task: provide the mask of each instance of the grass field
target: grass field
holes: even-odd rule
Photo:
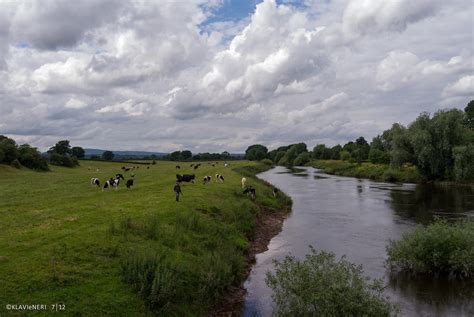
[[[65,304],[65,315],[88,316],[112,315],[116,316],[171,315],[203,315],[219,300],[227,287],[240,283],[243,277],[244,259],[248,245],[247,235],[251,231],[259,205],[277,210],[288,203],[287,197],[273,198],[269,187],[253,178],[249,178],[249,184],[257,188],[257,201],[253,202],[241,192],[240,174],[232,168],[254,165],[254,172],[266,167],[245,161],[233,162],[231,167],[225,168],[222,162],[214,167],[204,162],[198,170],[192,170],[187,163],[181,163],[180,173],[196,173],[197,184],[186,183],[182,186],[183,196],[179,203],[175,203],[173,189],[177,162],[159,162],[148,169],[142,165],[135,171],[135,187],[129,191],[122,185],[118,191],[103,192],[89,183],[91,177],[99,177],[102,181],[120,171],[122,164],[82,160],[79,168],[64,168],[52,166],[52,172],[42,173],[0,165],[0,316],[16,314],[6,310],[6,304],[47,304],[49,309],[42,313],[28,311],[28,315],[51,315],[50,304]],[[212,184],[202,185],[203,175],[213,175]],[[225,183],[216,183],[213,177],[217,173],[224,174]]]

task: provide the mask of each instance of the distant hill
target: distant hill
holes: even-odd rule
[[[169,153],[159,152],[137,151],[115,151],[111,150],[114,154],[116,158],[119,157],[133,157],[137,158],[144,157],[148,157],[152,155],[159,157],[165,156],[165,155]],[[85,151],[85,155],[86,157],[97,156],[101,156],[103,152],[107,151],[106,150],[98,149],[90,149],[86,148]]]

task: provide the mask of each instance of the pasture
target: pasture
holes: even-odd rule
[[[76,168],[51,167],[53,171],[42,173],[0,165],[0,315],[5,315],[6,304],[48,304],[48,310],[43,312],[28,312],[28,314],[50,315],[49,305],[63,304],[67,315],[91,315],[138,316],[159,313],[167,315],[202,315],[218,302],[227,288],[240,282],[243,276],[244,257],[248,247],[247,235],[251,231],[259,205],[278,210],[285,203],[283,195],[276,199],[272,196],[272,189],[254,178],[247,177],[247,183],[257,189],[257,198],[255,202],[242,193],[241,175],[232,169],[248,166],[262,167],[256,163],[244,161],[232,162],[230,167],[224,167],[222,161],[214,167],[204,161],[198,170],[191,169],[190,163],[180,162],[181,170],[175,169],[176,162],[158,162],[147,169],[145,165],[124,174],[126,180],[130,178],[130,173],[135,173],[135,187],[127,189],[123,181],[118,190],[105,191],[90,184],[90,177],[98,177],[102,184],[108,178],[122,172],[120,167],[134,164],[90,161],[81,161],[81,166]],[[151,258],[161,266],[164,262],[173,274],[158,286],[134,279],[132,271]],[[196,174],[196,184],[183,183],[180,203],[175,202],[173,188],[176,173]],[[224,183],[215,183],[216,172],[226,177]],[[204,186],[202,180],[205,175],[212,175],[212,182]],[[159,302],[149,294],[158,294]]]

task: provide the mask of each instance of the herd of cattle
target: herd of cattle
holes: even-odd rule
[[[123,174],[117,173],[116,175],[108,179],[101,185],[99,178],[93,176],[90,180],[90,184],[99,188],[103,187],[101,191],[113,189],[118,190],[121,180],[125,181]],[[243,193],[249,195],[253,201],[256,197],[256,188],[247,185],[247,180],[244,176],[241,180],[241,185],[244,190]],[[180,184],[180,183],[185,182],[190,182],[194,184],[196,179],[195,174],[176,174],[176,182]],[[132,172],[129,179],[125,182],[125,186],[130,190],[134,185],[134,178],[135,176]],[[215,181],[218,183],[224,183],[224,176],[221,174],[215,174]],[[203,177],[203,183],[204,185],[212,183],[212,176],[207,175]],[[123,172],[127,172],[134,169],[138,169],[140,166],[134,166],[130,167],[124,166],[121,168]],[[201,162],[197,164],[192,164],[189,166],[195,169],[195,170],[201,166]],[[278,193],[278,189],[273,187],[273,196],[277,197]],[[213,163],[209,162],[207,163],[213,166],[220,163],[218,162]],[[176,169],[181,169],[181,165],[176,165]],[[228,167],[229,165],[226,161],[223,166]],[[147,169],[151,168],[147,165]],[[97,173],[100,169],[96,169]]]

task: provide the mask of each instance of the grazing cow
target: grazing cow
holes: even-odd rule
[[[151,168],[149,167],[151,166],[147,166],[147,169]]]
[[[244,176],[241,181],[242,187],[243,188],[245,188],[246,182],[247,180]]]
[[[94,177],[92,178],[91,179],[91,185],[96,185],[94,186],[100,187],[100,180],[98,178]]]
[[[212,167],[215,167],[215,164],[212,164]]]
[[[122,167],[122,170],[125,172],[130,171],[130,168],[128,167]]]
[[[224,182],[224,179],[223,175],[217,174],[216,175],[216,182]]]
[[[193,167],[194,165],[195,164],[190,164],[190,167]]]
[[[274,187],[272,191],[274,197],[276,198],[278,194],[279,191],[278,188]]]
[[[195,171],[199,166],[200,165],[195,165],[194,167]]]
[[[228,167],[229,165],[226,161],[224,164],[225,167]]]
[[[191,175],[187,174],[181,175],[183,174],[176,174],[176,179],[178,183],[185,182],[190,182],[194,183],[195,181],[195,175],[193,174]]]
[[[254,188],[251,186],[247,186],[243,192],[245,194],[251,195],[250,196],[252,200],[255,200],[256,196],[256,192],[255,188]]]
[[[103,187],[102,190],[106,189],[108,190],[112,187],[114,187],[116,191],[117,190],[119,183],[119,179],[115,178],[111,178],[105,182]]]
[[[126,187],[129,189],[131,189],[134,185],[134,179],[128,179],[126,183]]]
[[[115,179],[120,179],[124,180],[124,179],[123,175],[118,173],[118,174],[115,175]]]
[[[180,165],[176,165],[176,169],[180,169]]]
[[[212,177],[208,175],[209,176],[205,176],[203,179],[204,184],[212,183],[211,182]]]

